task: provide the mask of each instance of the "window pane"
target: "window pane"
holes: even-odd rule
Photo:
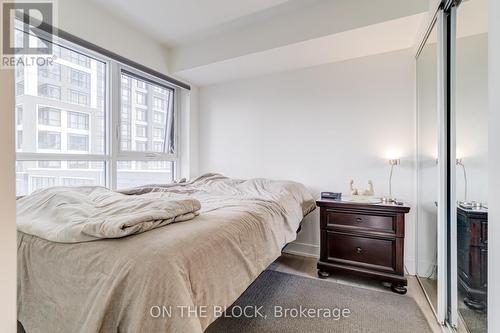
[[[16,161],[16,195],[26,195],[38,189],[53,186],[64,186],[105,185],[105,161]],[[87,164],[87,169],[74,169],[69,167],[72,162]]]
[[[173,182],[174,163],[169,161],[117,161],[117,188],[124,188],[149,184],[160,184],[169,183]]]
[[[38,123],[39,125],[43,125],[59,127],[61,126],[61,110],[59,109],[48,107],[39,107],[38,116]]]
[[[61,161],[39,161],[38,163],[38,167],[41,168],[61,168]]]
[[[106,88],[106,63],[61,45],[53,44],[53,53],[56,57],[53,62],[40,65],[34,64],[16,67],[16,88],[18,93],[16,99],[16,130],[22,132],[17,134],[17,151],[28,153],[74,153],[105,154],[105,150]]]
[[[174,131],[173,94],[173,90],[162,87],[126,74],[121,74],[121,102],[120,125],[121,128],[120,147],[122,151],[137,151],[174,153]]]
[[[59,132],[43,131],[38,131],[38,148],[41,149],[56,150],[60,150],[61,148],[61,133]]]
[[[84,113],[74,112],[68,112],[68,128],[75,129],[89,130],[89,115]]]
[[[87,153],[88,149],[88,136],[84,135],[68,134],[68,150],[86,151]]]

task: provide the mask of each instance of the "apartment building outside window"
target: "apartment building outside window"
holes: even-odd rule
[[[173,180],[177,159],[174,109],[172,101],[176,90],[162,80],[55,37],[52,51],[56,57],[52,66],[16,67],[16,169],[17,195],[23,195],[47,186],[103,185],[112,188],[120,188],[149,183],[167,183]],[[152,127],[154,111],[163,113],[155,116],[157,131]],[[167,134],[160,139],[153,138],[154,132]],[[120,89],[110,91],[108,87],[117,85]],[[158,98],[165,99],[163,110],[155,110],[164,104]],[[25,29],[21,23],[17,29]],[[163,166],[157,169],[154,165]]]

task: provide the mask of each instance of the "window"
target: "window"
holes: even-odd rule
[[[18,125],[22,125],[23,123],[23,106],[21,105],[16,107],[16,124]]]
[[[142,121],[147,121],[147,111],[144,109],[137,108],[136,111],[136,116],[137,120]]]
[[[156,152],[163,152],[163,143],[161,142],[154,142],[153,145],[153,150]]]
[[[137,137],[141,137],[143,138],[147,137],[147,127],[138,125],[137,127],[136,125],[136,135]]]
[[[128,126],[122,125],[121,128],[121,134],[122,138],[128,138],[129,134],[129,130]]]
[[[31,183],[30,189],[31,187],[31,192],[39,189],[51,186],[56,186],[57,177],[37,176],[31,176]]]
[[[154,85],[156,86],[153,87],[153,91],[160,94],[165,94],[167,93],[167,89],[159,86]]]
[[[70,51],[70,61],[75,64],[89,68],[90,66],[90,59],[89,57],[74,51]]]
[[[140,105],[146,105],[146,94],[140,92],[136,92],[136,103]]]
[[[145,152],[147,149],[147,142],[141,141],[136,141],[136,150],[141,152]]]
[[[88,151],[88,136],[84,135],[68,134],[68,150],[83,151]]]
[[[89,84],[89,74],[81,71],[79,70],[71,69],[70,76],[70,80],[71,84],[75,85],[81,88],[87,88]]]
[[[153,107],[156,109],[160,110],[164,110],[165,108],[165,100],[161,98],[155,97],[154,96],[153,103]]]
[[[61,99],[61,88],[58,86],[53,85],[49,84],[43,84],[39,86],[39,93],[38,91],[39,96],[44,97],[55,99]]]
[[[38,111],[38,123],[39,125],[43,125],[59,127],[61,126],[61,110],[59,109],[54,108],[50,107],[40,107]]]
[[[15,88],[15,95],[17,96],[24,95],[24,81],[19,81],[21,82],[17,82]]]
[[[146,89],[146,84],[145,82],[141,80],[137,80],[137,85],[136,83],[137,88],[144,89]]]
[[[23,131],[17,131],[16,142],[16,150],[21,150],[22,146],[23,138]]]
[[[43,131],[39,131],[38,134],[38,147],[39,149],[43,149],[60,150],[61,148],[61,133],[59,132]]]
[[[123,187],[135,184],[173,181],[177,161],[175,114],[173,101],[175,90],[162,80],[131,67],[124,65],[97,53],[56,38],[53,47],[53,53],[58,55],[53,66],[38,66],[34,64],[29,68],[16,67],[16,88],[19,96],[16,101],[16,156],[16,194],[23,195],[47,186],[60,186],[97,185]],[[112,66],[121,73],[118,77],[110,76]],[[16,29],[24,29],[22,22]],[[108,87],[119,87],[112,90]]]
[[[68,161],[67,164],[68,168],[71,169],[88,169],[89,167],[89,162],[87,161]]]
[[[67,115],[68,123],[67,127],[73,129],[88,130],[89,128],[89,115],[84,113],[76,112],[68,112],[68,117]]]
[[[38,161],[38,168],[61,168],[61,161]]]
[[[25,65],[21,64],[16,67],[16,78],[23,79],[24,79],[24,66]]]
[[[153,96],[153,102],[151,106],[135,107],[135,121],[129,117],[129,111],[132,104],[130,101],[124,101],[123,98],[124,91],[128,91],[128,85],[135,87],[140,79],[132,75],[122,73],[121,77],[122,81],[122,100],[119,120],[120,119],[121,126],[125,125],[133,129],[135,125],[135,133],[130,137],[131,143],[120,144],[121,151],[128,152],[161,152],[168,156],[174,154],[175,150],[175,137],[174,112],[173,103],[169,103],[173,96],[173,90],[149,82],[145,82],[147,92],[156,92],[160,91],[164,92],[164,97]],[[141,92],[135,91],[133,87],[131,92],[143,97],[136,98],[146,100],[147,95]],[[148,146],[134,141],[142,141],[135,138],[147,139]],[[138,122],[147,121],[154,123],[154,128],[148,127],[153,124],[146,125]],[[121,137],[122,142],[128,141],[129,137]],[[163,107],[163,111],[156,110]],[[158,142],[158,144],[153,143],[153,140]]]
[[[122,102],[125,106],[126,105],[129,103],[130,92],[128,88],[122,88],[122,93],[121,91],[122,98]]]
[[[61,161],[16,161],[16,195],[25,195],[35,190],[50,186],[70,186],[93,185],[105,185],[105,173],[104,162],[100,161]],[[69,168],[70,164],[79,163],[86,164],[88,168]],[[79,180],[83,180],[81,183]]]
[[[164,129],[162,128],[154,128],[153,133],[153,138],[156,139],[163,139],[164,135]]]
[[[174,177],[174,165],[172,162],[164,161],[131,161],[123,162],[121,161],[117,163],[117,188],[124,188],[147,184],[169,183],[173,181]]]
[[[70,93],[70,102],[75,104],[84,105],[88,105],[88,95],[85,93],[70,89],[69,91]]]
[[[156,111],[155,110],[153,117],[154,122],[159,123],[164,123],[165,119],[165,117],[164,113]]]
[[[46,65],[38,67],[38,74],[40,78],[45,79],[49,79],[59,81],[61,80],[61,65],[56,63],[51,64],[53,65]]]
[[[65,177],[61,178],[61,185],[64,186],[84,186],[93,185],[94,183],[94,179],[90,178],[74,178]]]

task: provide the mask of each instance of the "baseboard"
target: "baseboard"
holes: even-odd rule
[[[407,259],[405,259],[405,266],[406,272],[408,275],[412,275],[415,276],[416,274],[416,264],[415,260]]]
[[[319,258],[320,249],[319,245],[310,244],[297,242],[292,242],[285,247],[282,252],[290,254],[302,256],[315,258]]]

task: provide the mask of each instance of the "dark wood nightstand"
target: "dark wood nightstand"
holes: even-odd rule
[[[404,275],[404,240],[405,214],[409,212],[410,207],[402,205],[388,204],[372,204],[340,201],[321,199],[316,202],[320,209],[320,222],[321,234],[320,259],[317,265],[319,277],[326,278],[333,272],[346,272],[358,275],[365,276],[392,283],[391,289],[397,293],[406,294],[407,280]]]
[[[458,254],[457,258],[458,274],[458,283],[459,289],[465,293],[464,302],[469,308],[476,310],[483,310],[486,308],[487,296],[487,288],[488,234],[488,213],[486,209],[474,210],[457,207],[457,248]]]

